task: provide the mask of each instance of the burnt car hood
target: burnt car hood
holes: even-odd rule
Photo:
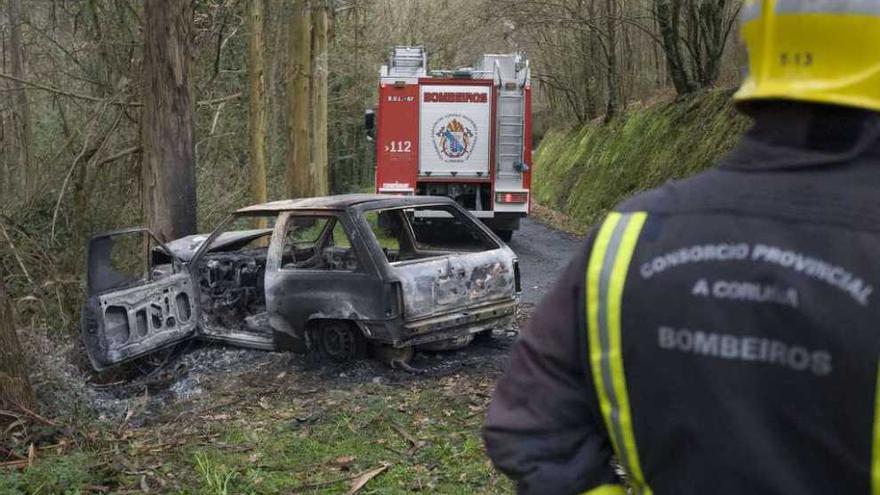
[[[274,230],[271,228],[259,229],[227,232],[221,233],[213,243],[211,250],[213,252],[220,251],[238,244],[245,244],[257,238],[270,234]],[[185,262],[190,262],[201,246],[208,238],[210,234],[197,234],[178,239],[165,244],[175,257]]]

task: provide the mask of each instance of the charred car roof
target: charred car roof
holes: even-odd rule
[[[388,208],[440,204],[456,204],[453,200],[447,197],[435,196],[397,196],[374,194],[348,194],[322,197],[306,198],[291,200],[284,200],[250,206],[237,210],[236,214],[248,213],[273,212],[296,210],[343,210],[353,206],[374,206],[378,208]]]

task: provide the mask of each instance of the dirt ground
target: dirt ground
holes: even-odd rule
[[[530,312],[581,243],[574,237],[550,229],[535,221],[527,221],[510,246],[520,255],[524,292],[516,323],[455,352],[417,353],[411,365],[423,373],[417,374],[391,369],[374,359],[341,365],[321,363],[302,355],[245,350],[197,342],[186,343],[141,363],[125,375],[96,377],[71,363],[72,347],[51,353],[40,352],[40,347],[53,345],[35,336],[29,340],[39,360],[34,380],[46,417],[30,418],[29,427],[9,432],[18,441],[0,451],[0,477],[0,493],[479,493],[511,493],[512,486],[486,459],[479,433],[495,380],[503,370],[511,346]]]

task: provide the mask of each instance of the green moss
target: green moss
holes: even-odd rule
[[[641,191],[656,187],[668,180],[687,177],[712,165],[733,146],[748,126],[748,119],[736,113],[730,102],[731,91],[712,91],[674,102],[632,111],[608,124],[591,123],[579,128],[553,129],[546,134],[535,156],[534,194],[539,203],[561,211],[574,218],[585,227],[594,224],[609,210],[625,198]]]

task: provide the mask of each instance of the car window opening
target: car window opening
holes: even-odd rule
[[[353,272],[358,270],[359,266],[357,257],[350,240],[343,226],[338,218],[334,216],[317,216],[293,215],[288,220],[285,230],[281,268],[287,270],[310,270],[344,272]]]
[[[454,254],[473,253],[498,249],[499,245],[460,212],[450,206],[441,205],[366,211],[365,216],[371,230],[389,262],[393,264],[429,259]]]

